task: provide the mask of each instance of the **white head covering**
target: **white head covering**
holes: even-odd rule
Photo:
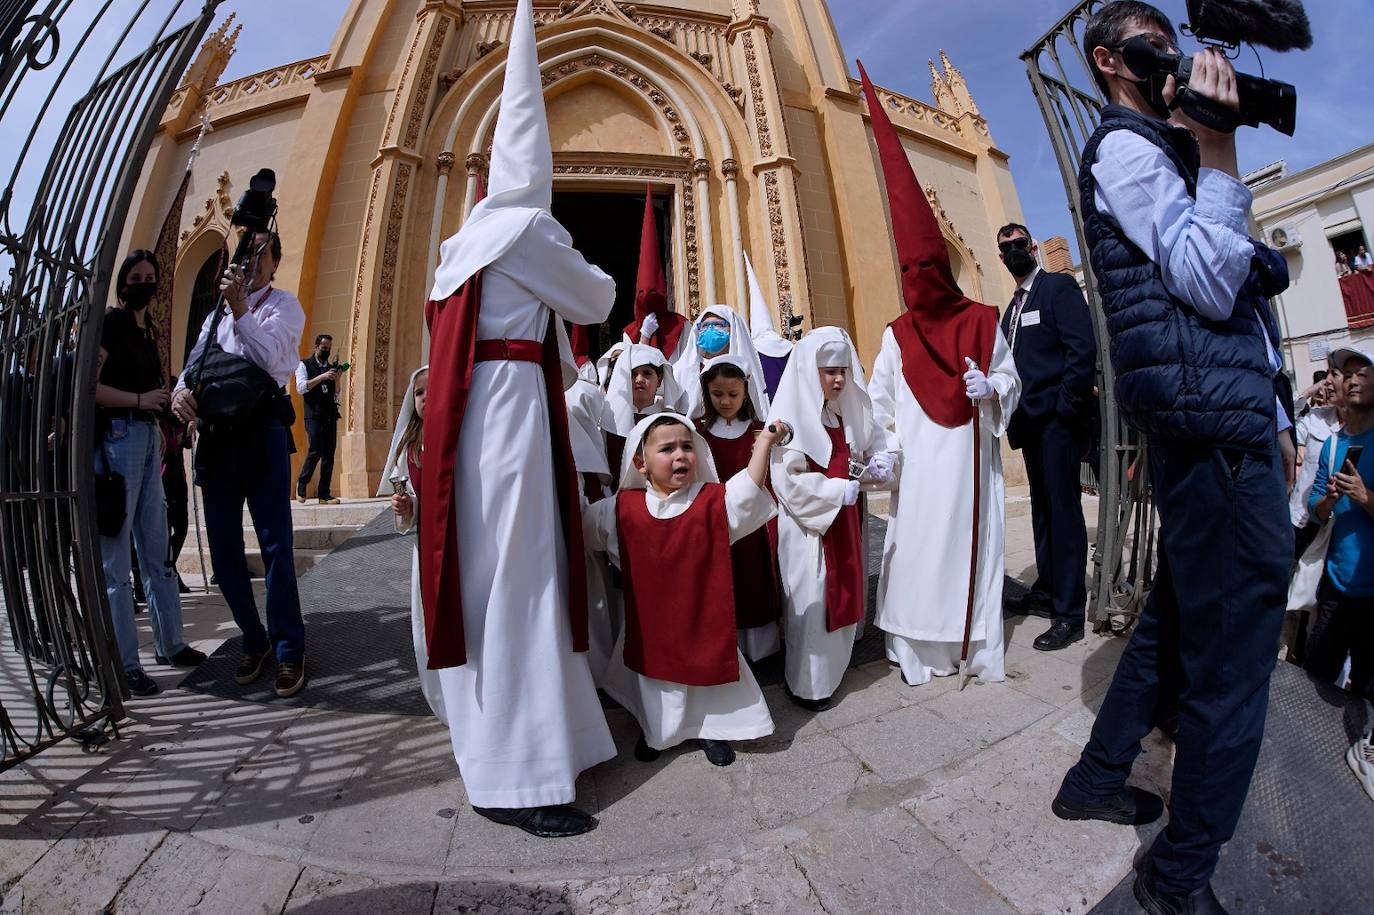
[[[566,398],[571,446],[576,468],[579,473],[595,473],[610,479],[610,471],[602,428],[606,405],[605,395],[597,384],[580,378],[575,384],[566,391]]]
[[[756,274],[746,254],[744,258],[749,288],[750,301],[749,305],[751,336],[757,351],[763,355],[774,358],[786,357],[793,350],[793,344],[779,335],[773,321],[773,312],[765,298]]]
[[[685,330],[687,342],[674,366],[679,386],[684,390],[687,399],[684,405],[684,413],[695,416],[700,406],[702,397],[700,376],[703,366],[703,356],[698,349],[697,340],[699,329],[708,316],[714,316],[728,322],[730,326],[730,341],[725,351],[718,355],[736,355],[745,360],[750,366],[746,374],[753,378],[763,379],[762,366],[746,323],[740,314],[728,305],[716,304],[703,310],[696,321]],[[765,413],[767,408],[766,394],[764,399]]]
[[[540,212],[550,210],[552,199],[552,154],[538,62],[531,0],[518,0],[508,49],[500,109],[494,135],[486,198],[476,205],[458,232],[441,245],[440,260],[430,298],[442,301],[461,287],[472,275],[497,260],[510,249]]]
[[[595,362],[589,360],[578,367],[577,372],[579,379],[599,386],[599,375],[597,365]]]
[[[626,437],[635,425],[635,408],[633,402],[632,374],[634,369],[648,364],[663,369],[663,378],[658,390],[656,403],[666,412],[683,412],[683,394],[661,351],[656,347],[645,344],[629,344],[614,366],[611,382],[606,393],[608,418],[614,427],[608,430]]]
[[[416,379],[430,368],[427,364],[412,372],[397,420],[377,494],[378,497],[389,496],[393,494],[393,480],[409,480],[409,468],[406,455],[402,453],[401,440],[415,412],[415,387]]]
[[[726,364],[732,365],[744,372],[747,393],[752,405],[755,418],[762,422],[768,415],[768,400],[762,389],[760,374],[747,358],[741,355],[725,354],[708,360],[701,370],[698,382],[698,388],[704,388],[704,378],[707,372],[719,365]],[[704,389],[691,414],[693,419],[704,418],[707,394]]]
[[[845,366],[849,368],[849,380],[834,409],[842,416],[846,439],[857,452],[871,451],[877,433],[863,371],[858,355],[847,333],[838,327],[822,327],[812,331],[796,344],[773,399],[769,419],[781,419],[793,428],[793,438],[785,447],[802,453],[819,466],[828,467],[832,452],[831,441],[821,418],[825,402],[818,373],[820,367]]]
[[[695,479],[689,482],[720,482],[709,446],[688,418],[679,413],[666,412],[647,417],[636,424],[627,435],[621,468],[619,489],[648,489],[648,478],[635,467],[633,459],[638,452],[650,426],[663,419],[675,419],[688,429],[692,436],[697,461]]]
[[[596,371],[598,383],[604,387],[610,383],[612,370],[611,362],[624,352],[629,344],[623,341],[617,341],[610,346],[606,352],[596,360]]]

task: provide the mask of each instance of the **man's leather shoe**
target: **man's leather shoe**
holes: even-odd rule
[[[188,646],[186,646],[169,657],[155,654],[155,660],[158,664],[176,667],[196,667],[206,660],[206,654]]]
[[[571,837],[592,831],[598,824],[596,818],[571,806],[558,805],[536,808],[485,808],[474,806],[473,810],[481,816],[498,824],[514,826],[530,834],[541,837]]]
[[[1033,615],[1047,618],[1052,616],[1053,612],[1052,600],[1046,592],[1031,590],[1025,593],[1019,598],[1005,603],[1006,610],[1018,615]]]
[[[297,661],[288,662],[284,661],[278,663],[278,670],[274,686],[277,697],[288,698],[295,695],[301,691],[306,683],[305,662],[303,658]]]
[[[717,740],[704,739],[699,741],[706,757],[711,764],[718,767],[730,766],[735,760],[735,752],[728,742]]]
[[[1035,639],[1033,645],[1036,650],[1045,651],[1056,651],[1083,639],[1085,630],[1082,621],[1056,620],[1047,631]]]
[[[244,654],[236,668],[235,675],[235,682],[240,685],[248,685],[257,680],[261,674],[269,652],[263,651],[258,653]]]
[[[809,711],[816,712],[825,710],[831,708],[833,704],[832,697],[827,697],[820,699],[804,699],[794,694],[789,687],[785,687],[787,696],[797,705]]]
[[[1213,892],[1210,883],[1186,895],[1165,894],[1157,885],[1148,858],[1137,871],[1132,890],[1137,901],[1148,915],[1227,915],[1227,911]]]
[[[1084,803],[1067,799],[1061,790],[1052,803],[1052,810],[1061,820],[1097,820],[1124,825],[1144,825],[1154,822],[1162,815],[1164,808],[1163,800],[1153,793],[1132,786],[1128,786],[1113,796]]]

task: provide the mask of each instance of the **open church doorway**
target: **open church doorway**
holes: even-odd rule
[[[575,248],[614,279],[616,284],[616,300],[610,316],[605,323],[588,327],[592,359],[596,359],[622,337],[624,327],[632,321],[644,214],[643,191],[623,193],[600,191],[554,190],[552,214],[571,234]],[[654,192],[653,204],[662,261],[668,284],[670,302],[675,300],[672,292],[674,283],[671,239],[673,194]]]

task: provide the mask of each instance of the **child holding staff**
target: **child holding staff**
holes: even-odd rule
[[[778,436],[779,422],[759,433],[748,468],[721,484],[704,441],[683,415],[664,413],[641,420],[629,434],[618,496],[584,508],[584,529],[588,548],[605,550],[625,575],[625,623],[605,678],[605,690],[636,717],[643,731],[634,752],[640,761],[653,761],[660,751],[695,738],[713,765],[728,766],[736,757],[728,742],[766,737],[774,728],[764,697],[737,646],[730,545],[764,526],[776,511],[766,487],[768,454]]]

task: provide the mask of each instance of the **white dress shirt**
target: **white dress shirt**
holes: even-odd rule
[[[1249,274],[1255,246],[1248,233],[1247,217],[1254,196],[1242,182],[1218,169],[1200,168],[1195,199],[1163,150],[1131,130],[1115,130],[1102,139],[1092,171],[1096,184],[1095,203],[1099,211],[1114,217],[1128,239],[1158,265],[1165,287],[1204,318],[1216,321],[1229,320],[1240,290]],[[1271,369],[1277,373],[1283,365],[1262,323],[1257,320],[1257,330],[1265,344]],[[1278,431],[1291,427],[1281,402],[1276,398]]]
[[[226,353],[243,356],[268,372],[279,385],[284,387],[292,377],[295,368],[300,361],[299,346],[305,324],[305,315],[298,299],[287,291],[268,286],[247,296],[248,310],[236,320],[231,311],[222,318],[217,331],[217,341]],[[186,367],[195,364],[205,346],[206,336],[214,316],[213,310],[206,318],[195,345],[187,356]],[[176,390],[185,389],[184,377],[178,380]]]
[[[310,380],[303,360],[298,362],[294,375],[297,393],[301,395],[305,395],[309,389],[308,385]],[[334,400],[336,404],[339,402],[340,393],[337,386],[334,391]]]

